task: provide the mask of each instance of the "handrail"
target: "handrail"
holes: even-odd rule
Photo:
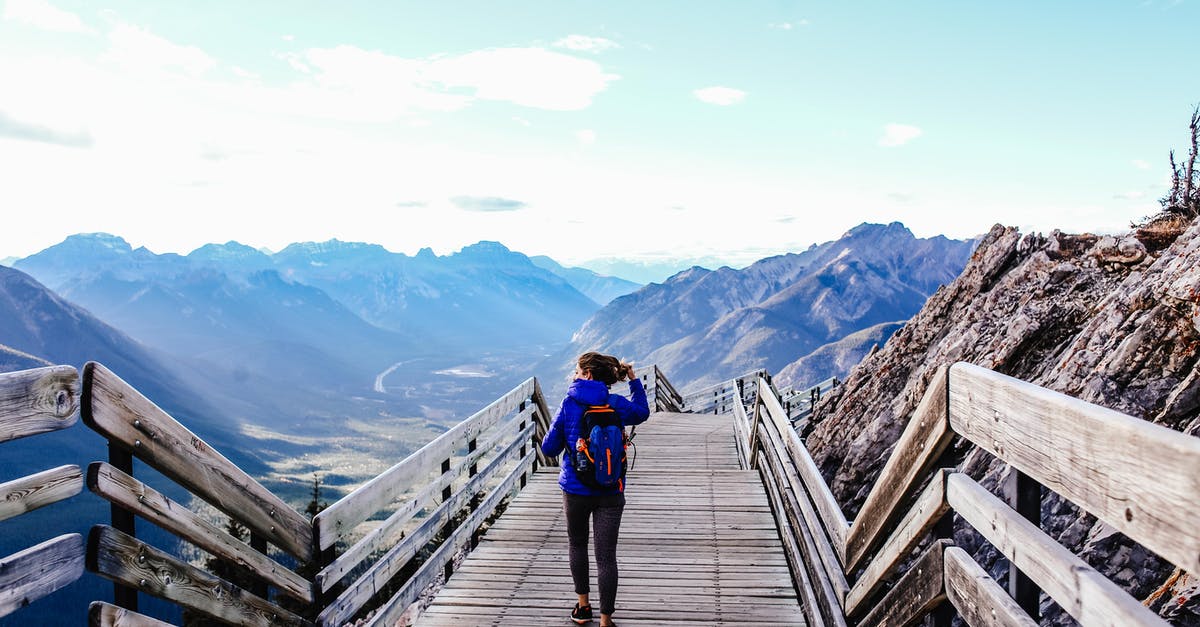
[[[77,422],[78,371],[72,366],[50,366],[41,368],[0,374],[0,443],[68,428]],[[84,549],[81,534],[71,533],[51,538],[0,559],[0,617],[6,616],[74,582],[84,571]],[[79,465],[64,465],[0,483],[0,522],[73,497],[82,491],[82,473]]]
[[[956,513],[1013,563],[1012,572],[1025,576],[1083,625],[1165,625],[1161,618],[1051,538],[1033,522],[962,473],[936,467],[953,437],[962,437],[1079,506],[1187,572],[1200,572],[1200,439],[966,363],[935,370],[923,397],[854,521],[847,525],[797,433],[787,427],[786,413],[765,377],[758,381],[753,417],[736,403],[733,407],[734,432],[750,466],[758,468],[765,483],[809,623],[834,624],[849,618],[859,625],[910,624],[947,601],[969,625],[1032,625],[1037,623],[968,555],[945,538],[949,513]],[[908,565],[904,560],[932,533],[938,540]],[[706,389],[729,395],[734,379]],[[900,578],[885,586],[902,569]]]
[[[400,503],[385,521],[355,542],[317,574],[313,584],[322,594],[355,572],[366,570],[347,581],[345,590],[323,608],[316,622],[321,625],[339,625],[353,618],[375,598],[382,596],[383,608],[374,617],[403,611],[411,601],[403,602],[430,581],[428,573],[450,572],[448,546],[458,546],[471,537],[485,516],[489,515],[512,489],[524,486],[540,455],[538,444],[550,426],[539,384],[532,377],[315,516],[313,520],[317,545],[323,549],[349,537],[355,527],[415,487],[422,486]],[[440,534],[444,537],[440,545],[399,590],[382,595],[392,579]],[[471,508],[471,502],[486,490],[489,494],[483,506]],[[419,513],[432,507],[415,529],[406,529]],[[457,524],[464,511],[469,513],[466,523]],[[487,457],[486,467],[478,466]],[[404,530],[403,539],[394,540]]]
[[[84,369],[81,410],[83,421],[110,441],[111,461],[91,463],[87,477],[89,489],[114,504],[112,525],[95,525],[84,549],[77,533],[80,566],[117,584],[116,605],[95,602],[89,611],[98,624],[111,625],[129,621],[153,624],[154,620],[136,613],[138,592],[148,593],[204,615],[235,624],[313,625],[313,621],[280,605],[271,590],[291,598],[321,625],[344,623],[370,603],[379,606],[374,619],[403,610],[436,573],[450,574],[452,553],[475,539],[483,520],[495,514],[505,497],[526,484],[529,474],[545,459],[536,445],[549,429],[548,411],[537,380],[531,378],[308,521],[181,424],[102,365],[90,362]],[[257,580],[244,589],[135,537],[131,522],[134,513],[228,563],[240,565]],[[251,530],[249,544],[132,476],[132,457],[136,457]],[[268,543],[321,569],[311,580],[269,556]],[[384,521],[336,556],[335,544],[353,539],[356,525],[386,509],[401,501]],[[428,549],[434,551],[393,595],[394,575]],[[336,584],[345,583],[345,589],[333,597]],[[424,513],[415,530],[408,525]]]

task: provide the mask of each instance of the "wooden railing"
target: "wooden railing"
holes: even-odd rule
[[[735,403],[731,411],[747,463],[759,469],[768,490],[795,583],[811,625],[907,625],[932,613],[937,624],[947,624],[955,611],[969,625],[1036,625],[1039,592],[1044,592],[1082,625],[1165,625],[1164,621],[1039,528],[1041,488],[1050,489],[1186,572],[1200,572],[1200,439],[963,362],[938,370],[855,520],[848,523],[766,379],[760,377],[752,413]],[[957,435],[1011,466],[1011,506],[964,474],[940,465],[944,452]],[[950,542],[950,514],[956,514],[1012,562],[1008,592],[965,552]],[[908,559],[918,546],[924,549],[911,564]]]
[[[78,392],[78,374],[75,368],[67,366],[52,366],[19,372],[0,374],[0,443],[68,428],[77,421]],[[9,614],[77,580],[84,571],[84,548],[81,534],[71,533],[48,539],[0,559],[0,618]],[[72,497],[80,493],[83,485],[81,468],[77,465],[66,465],[18,478],[0,477],[0,522]]]
[[[354,616],[439,533],[444,537],[441,543],[408,580],[373,613],[369,625],[390,625],[438,575],[450,576],[454,552],[473,542],[479,526],[492,514],[511,491],[523,487],[541,455],[538,443],[548,428],[549,415],[537,380],[530,379],[317,515],[313,521],[317,549],[324,550],[349,537],[354,528],[409,491],[414,490],[382,523],[353,543],[315,577],[317,590],[324,593],[356,571],[370,558],[383,552],[361,575],[349,577],[345,590],[326,606],[317,619],[320,625],[340,625]],[[418,526],[397,542],[393,540],[418,513],[430,508]]]
[[[429,584],[452,573],[454,555],[474,544],[482,524],[500,510],[506,497],[526,484],[529,473],[545,462],[537,445],[548,429],[550,417],[538,381],[531,378],[310,519],[271,492],[106,367],[89,362],[80,376],[74,367],[60,366],[0,375],[0,442],[72,426],[77,417],[107,440],[109,461],[92,463],[86,471],[87,488],[112,503],[111,523],[93,526],[85,544],[80,534],[63,535],[0,560],[0,617],[75,581],[86,570],[114,582],[114,603],[94,602],[88,610],[91,625],[165,625],[137,612],[139,593],[161,598],[199,615],[236,625],[337,625],[362,619],[373,625],[391,625]],[[4,483],[0,521],[79,493],[85,481],[79,465],[61,467]],[[209,570],[138,537],[134,517],[147,521],[217,559],[220,571],[242,573],[236,583]],[[664,404],[676,403],[674,388],[656,368],[647,373]],[[161,475],[154,487],[133,476],[135,458]],[[201,501],[222,513],[229,523],[214,522],[212,514],[189,509]],[[247,528],[250,538],[238,538],[230,529]]]
[[[733,411],[736,399],[743,405],[752,401],[756,392],[755,386],[758,379],[764,376],[769,383],[771,377],[764,369],[756,369],[735,378],[708,386],[684,395],[682,405],[684,410],[691,413],[704,413],[723,414]]]
[[[648,402],[652,411],[679,412],[683,411],[684,399],[680,394],[663,374],[657,365],[652,365],[640,376],[642,380],[647,394]]]
[[[802,429],[804,425],[811,417],[816,406],[821,398],[840,383],[837,377],[831,377],[814,384],[795,388],[787,388],[779,391],[778,397],[790,421],[795,428]]]

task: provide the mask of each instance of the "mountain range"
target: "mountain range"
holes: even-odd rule
[[[712,271],[697,266],[615,300],[594,315],[574,336],[570,345],[552,358],[561,371],[573,356],[588,349],[609,352],[644,364],[657,363],[680,388],[694,388],[726,379],[760,367],[776,372],[825,345],[876,325],[899,324],[917,312],[930,294],[959,275],[977,241],[916,237],[903,225],[897,222],[886,225],[866,224],[853,228],[837,240],[814,245],[804,252],[769,257],[740,270],[724,267]],[[871,346],[862,347],[832,364],[844,369],[821,376],[843,375]]]

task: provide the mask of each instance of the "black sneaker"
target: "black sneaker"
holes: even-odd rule
[[[590,605],[582,606],[577,603],[574,608],[571,614],[571,620],[578,624],[584,624],[591,621],[593,618],[593,611]]]

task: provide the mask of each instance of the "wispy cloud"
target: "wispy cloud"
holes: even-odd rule
[[[745,91],[723,86],[715,86],[694,90],[693,94],[697,99],[707,103],[722,106],[728,106],[740,103],[745,99],[746,95]]]
[[[887,197],[892,200],[899,203],[911,203],[915,198],[913,194],[904,192],[892,192],[887,194]]]
[[[466,88],[473,91],[477,99],[506,101],[527,107],[562,111],[583,109],[590,106],[594,97],[620,77],[605,71],[601,65],[593,61],[540,48],[498,48],[477,51],[454,57],[441,57],[429,62],[422,72],[422,76],[429,81],[450,88]]]
[[[216,60],[198,47],[177,44],[137,26],[126,24],[118,24],[109,32],[108,36],[111,46],[105,58],[127,67],[155,70],[180,70],[193,76],[201,74],[216,66]]]
[[[396,208],[422,208],[427,206],[427,203],[423,201],[400,201],[395,203]]]
[[[768,28],[775,30],[780,30],[789,31],[800,27],[807,26],[811,23],[806,19],[785,22],[773,23],[768,24]]]
[[[884,125],[884,133],[878,141],[878,145],[885,147],[895,147],[903,145],[921,136],[924,132],[919,127],[911,125],[892,123]]]
[[[60,32],[89,32],[90,30],[76,14],[58,8],[44,0],[7,0],[2,16],[4,20],[19,22],[44,30]]]
[[[560,39],[553,44],[554,47],[568,49],[574,51],[595,53],[600,53],[612,49],[621,48],[619,44],[606,38],[585,36],[585,35],[572,34]]]
[[[450,199],[453,204],[462,210],[478,212],[499,212],[516,211],[524,208],[528,205],[522,201],[497,197],[456,196]]]
[[[90,134],[85,131],[63,131],[40,125],[20,121],[0,111],[0,137],[46,143],[75,148],[90,148],[94,143]]]
[[[1114,195],[1113,198],[1119,200],[1140,200],[1146,198],[1146,193],[1139,191],[1127,191],[1129,192],[1119,193]]]
[[[1136,168],[1140,170],[1148,170],[1151,168],[1151,164],[1144,160],[1136,159],[1131,161],[1132,165]]]
[[[597,136],[596,132],[594,130],[586,129],[575,131],[575,136],[580,143],[584,145],[590,145],[596,142]]]

